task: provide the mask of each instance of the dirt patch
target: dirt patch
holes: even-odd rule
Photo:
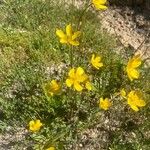
[[[15,128],[10,126],[9,125],[6,129],[5,133],[0,135],[0,149],[3,150],[14,150],[21,149],[23,150],[27,148],[25,147],[29,147],[30,143],[27,143],[25,139],[26,137],[27,135],[28,137],[28,132],[25,128],[21,128],[17,127]]]
[[[150,55],[150,12],[146,11],[145,12],[140,8],[135,8],[135,9],[128,7],[119,7],[113,6],[104,12],[100,13],[100,17],[102,21],[102,29],[107,30],[110,34],[114,34],[120,42],[123,45],[121,46],[130,47],[138,53],[140,53],[142,54],[144,58],[148,58]]]

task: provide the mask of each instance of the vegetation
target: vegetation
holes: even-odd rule
[[[108,136],[106,141],[101,141],[98,147],[93,146],[101,137],[97,137],[97,140],[93,141],[89,144],[95,149],[104,149],[117,150],[121,149],[128,150],[148,150],[150,146],[148,130],[150,126],[149,120],[150,112],[149,102],[150,94],[149,73],[149,68],[144,66],[145,60],[141,60],[140,56],[130,49],[125,49],[120,53],[116,52],[117,42],[114,37],[105,32],[100,30],[100,22],[97,14],[108,7],[106,3],[96,3],[100,0],[87,1],[82,3],[81,8],[74,5],[74,0],[70,1],[34,0],[5,0],[0,5],[0,20],[2,20],[0,27],[0,55],[1,59],[0,64],[0,114],[1,118],[0,129],[3,134],[8,126],[23,126],[30,132],[24,142],[32,142],[31,149],[41,150],[68,149],[81,149],[80,144],[83,135],[86,130],[99,128],[99,132],[104,132]]]

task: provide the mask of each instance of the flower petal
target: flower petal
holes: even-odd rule
[[[78,31],[74,33],[72,37],[72,40],[74,40],[82,34],[80,33],[82,32]]]
[[[64,44],[68,43],[66,36],[65,38],[61,38],[60,41],[60,43]]]
[[[99,67],[99,68],[103,66],[103,63],[97,63],[97,67]]]
[[[72,29],[71,24],[70,24],[66,26],[66,33],[68,37],[71,37],[72,35]]]
[[[127,74],[130,80],[133,81],[133,79],[138,79],[140,74],[139,73],[136,69],[128,69],[127,67]]]
[[[83,68],[79,67],[78,67],[76,71],[76,75],[80,75],[84,74],[84,72]]]
[[[134,105],[130,105],[130,106],[133,110],[137,112],[138,111],[139,111],[138,107]]]
[[[93,3],[96,4],[104,4],[108,1],[106,0],[93,0]]]
[[[96,7],[97,9],[106,10],[108,7],[104,5],[96,5]]]
[[[123,89],[125,88],[121,89],[120,94],[123,98],[126,98],[126,91]]]
[[[74,83],[74,88],[78,91],[82,91],[83,89],[83,87],[77,82]]]
[[[92,86],[90,82],[89,81],[85,83],[87,84],[85,85],[86,87],[86,89],[91,90],[92,90]]]
[[[129,81],[133,81],[133,79],[129,71],[127,71],[128,78],[131,80]]]
[[[142,61],[140,57],[140,55],[138,55],[133,58],[132,67],[135,68],[139,67],[140,66]]]
[[[33,126],[35,124],[33,120],[29,122],[29,126]]]
[[[67,79],[66,81],[66,85],[69,87],[71,87],[73,84],[73,80],[71,79]]]
[[[142,107],[146,105],[145,101],[143,100],[139,100],[136,102],[137,106]]]
[[[104,98],[100,98],[100,100],[99,107],[105,110],[108,110],[109,108],[112,104],[108,99],[109,98],[102,99]]]
[[[93,62],[95,58],[95,54],[92,54],[91,63]]]
[[[49,148],[45,150],[55,150],[55,148],[53,147],[49,147]]]
[[[95,61],[100,62],[101,61],[101,57],[99,56],[98,55],[95,59]]]
[[[107,0],[99,0],[99,3],[102,4],[106,4]]]
[[[62,30],[58,30],[57,28],[56,33],[56,35],[60,38],[64,38],[66,36]]]
[[[130,74],[132,77],[133,78],[138,79],[139,77],[139,73],[136,69],[132,69],[131,71],[130,69]]]
[[[68,73],[69,77],[74,78],[75,76],[75,69],[73,68],[69,71],[69,75]]]
[[[77,41],[70,40],[69,43],[74,46],[78,46],[79,44],[79,42]]]
[[[36,120],[36,122],[35,123],[37,128],[40,128],[42,126],[42,122],[41,124],[40,120]]]

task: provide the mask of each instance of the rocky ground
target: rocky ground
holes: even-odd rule
[[[23,128],[16,127],[16,128],[9,126],[8,126],[5,131],[5,134],[1,135],[0,136],[0,150],[21,150],[28,149],[26,148],[30,146],[27,144],[25,139],[28,134],[28,133],[27,129],[26,129],[22,127]]]
[[[120,43],[120,45],[121,47],[118,48],[127,47],[129,47],[134,50],[138,53],[142,54],[145,59],[150,57],[150,11],[143,10],[142,8],[137,7],[133,8],[127,7],[119,7],[113,6],[104,12],[100,13],[100,17],[102,21],[102,29],[107,30],[110,34],[114,34]]]

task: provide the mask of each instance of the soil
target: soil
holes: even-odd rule
[[[17,127],[15,128],[10,126],[9,125],[6,129],[4,134],[2,135],[0,135],[0,150],[15,150],[19,149],[20,150],[20,149],[24,150],[31,145],[28,144],[30,143],[27,143],[25,139],[28,135],[28,130],[23,127],[19,128],[21,127]]]
[[[99,14],[102,21],[102,29],[107,30],[108,33],[113,34],[115,35],[120,43],[121,47],[129,47],[138,53],[139,53],[146,59],[150,57],[150,11],[141,9],[143,8],[137,7],[132,8],[130,7],[120,7],[112,6],[107,10]]]

